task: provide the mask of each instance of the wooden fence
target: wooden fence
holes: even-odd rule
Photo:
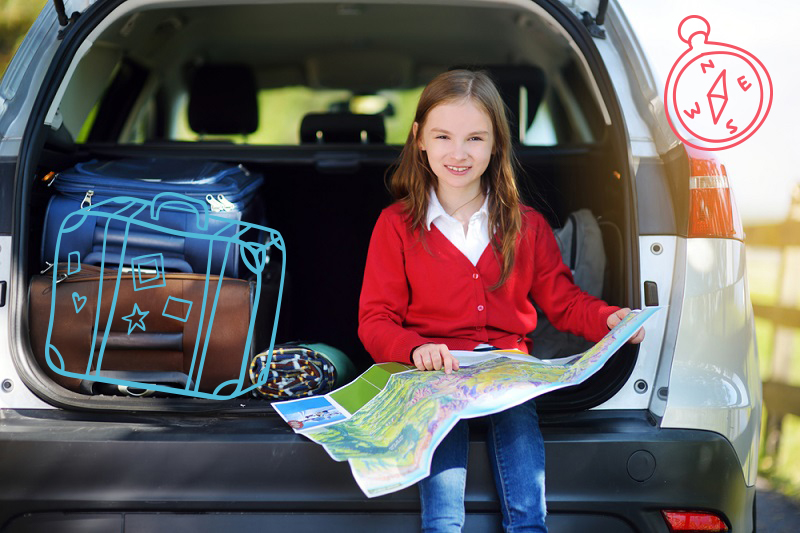
[[[800,387],[788,384],[792,361],[794,334],[796,329],[800,328],[800,245],[800,184],[793,191],[789,216],[784,222],[777,224],[745,227],[745,241],[747,246],[768,247],[780,250],[780,262],[777,280],[779,293],[777,304],[772,306],[753,304],[755,316],[773,322],[772,364],[769,378],[763,382],[763,397],[767,418],[767,425],[761,448],[762,456],[776,458],[780,446],[782,421],[786,415],[800,416]]]

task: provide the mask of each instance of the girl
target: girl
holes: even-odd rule
[[[471,350],[489,346],[504,349],[519,349],[530,354],[531,342],[525,335],[535,328],[537,317],[532,301],[537,303],[556,327],[598,341],[631,310],[614,307],[579,290],[563,262],[552,231],[541,214],[520,203],[512,161],[510,134],[502,100],[487,74],[458,69],[439,75],[422,91],[414,122],[390,183],[397,202],[382,211],[371,237],[360,300],[359,337],[376,362],[395,361],[414,364],[419,370],[452,372],[458,370],[458,363],[449,350]],[[506,531],[545,531],[544,446],[533,401],[488,417],[490,424],[488,446]],[[468,445],[468,425],[462,419],[436,449],[429,477],[419,483],[423,531],[460,531],[465,519],[464,498]],[[641,329],[630,342],[641,342],[645,333]]]

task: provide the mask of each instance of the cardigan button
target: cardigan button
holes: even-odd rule
[[[478,311],[482,311],[484,310],[484,306],[483,305],[479,305],[478,307],[477,305],[477,309]]]
[[[473,277],[473,279],[477,280],[479,278],[479,274],[475,273],[474,273],[472,277]]]

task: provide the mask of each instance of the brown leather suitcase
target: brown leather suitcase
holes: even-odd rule
[[[130,395],[145,395],[155,391],[173,392],[183,389],[188,396],[220,398],[240,390],[242,374],[255,352],[253,342],[248,342],[253,308],[254,282],[226,277],[220,284],[218,276],[188,273],[165,273],[159,283],[143,291],[137,288],[133,274],[107,269],[102,276],[100,267],[82,264],[77,272],[69,275],[63,269],[52,275],[35,276],[30,286],[30,325],[31,343],[38,363],[55,382],[71,390],[90,394],[115,388]]]

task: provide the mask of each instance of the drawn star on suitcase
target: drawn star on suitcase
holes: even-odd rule
[[[133,311],[128,315],[121,318],[129,323],[128,331],[128,335],[130,335],[134,329],[138,327],[142,329],[142,331],[146,331],[144,323],[144,319],[149,313],[149,311],[143,311],[139,308],[137,303],[134,303]],[[134,321],[134,316],[138,317]]]

